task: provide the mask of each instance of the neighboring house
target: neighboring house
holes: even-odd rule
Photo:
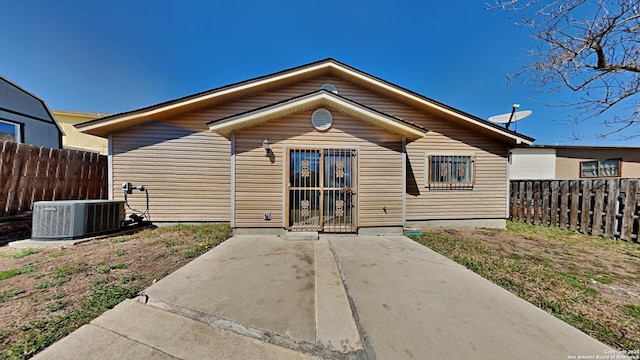
[[[640,178],[640,148],[636,147],[575,146],[560,146],[542,145],[528,148],[514,148],[511,153],[510,170],[510,179],[514,180],[545,179],[612,178]]]
[[[54,148],[62,148],[62,137],[63,133],[44,101],[36,96],[10,81],[0,76],[0,140],[10,141]]]
[[[533,139],[485,121],[331,59],[327,59],[291,69],[78,125],[80,132],[109,138],[111,197],[121,199],[123,181],[143,185],[149,190],[151,218],[155,221],[208,221],[229,222],[237,230],[282,233],[286,230],[313,230],[329,232],[400,232],[403,227],[440,226],[472,226],[505,227],[508,199],[508,153],[513,146],[531,144]],[[144,208],[144,195],[130,195],[131,207]]]
[[[104,113],[84,112],[70,111],[52,110],[52,113],[60,125],[64,132],[63,143],[63,147],[67,149],[97,152],[107,156],[107,139],[79,132],[74,125],[75,125],[109,115]]]

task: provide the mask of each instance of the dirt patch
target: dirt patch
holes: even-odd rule
[[[0,246],[5,245],[12,241],[30,238],[31,228],[31,214],[27,213],[9,218],[0,219]]]
[[[418,241],[447,256],[548,312],[615,348],[631,350],[640,348],[640,244],[560,230],[514,223],[510,223],[507,230],[469,229],[432,229],[420,236],[413,237]]]
[[[7,349],[29,336],[29,325],[39,321],[57,318],[84,305],[97,290],[111,285],[140,291],[184,265],[230,236],[230,228],[226,225],[204,225],[200,226],[178,226],[144,230],[132,235],[101,239],[63,248],[18,250],[4,246],[0,248],[0,348]]]

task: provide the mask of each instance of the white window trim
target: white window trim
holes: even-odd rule
[[[0,118],[0,122],[3,123],[7,124],[12,125],[15,127],[16,131],[16,140],[15,142],[19,143],[23,143],[22,135],[22,131],[21,124],[12,122],[7,120],[1,119]]]
[[[471,157],[472,177],[471,185],[466,185],[470,187],[475,186],[476,180],[476,168],[477,156],[474,152],[456,151],[432,151],[430,152],[425,152],[423,165],[424,163],[423,185],[426,189],[430,190],[429,175],[429,171],[430,167],[429,156],[467,156]],[[456,190],[455,188],[450,190]]]

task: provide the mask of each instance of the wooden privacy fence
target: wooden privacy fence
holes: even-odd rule
[[[588,234],[609,236],[631,241],[639,242],[638,234],[640,207],[640,179],[586,179],[582,180],[511,180],[510,213],[511,220],[538,225],[563,228]]]
[[[70,150],[62,150],[3,141],[0,141],[0,215],[0,219],[25,211],[32,210],[34,201],[49,200],[104,199],[108,196],[107,185],[108,172],[107,157],[96,153]]]

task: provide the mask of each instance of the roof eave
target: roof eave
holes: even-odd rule
[[[287,70],[230,85],[144,108],[121,114],[112,115],[85,123],[76,125],[79,131],[105,137],[111,132],[151,120],[169,116],[173,113],[185,112],[204,106],[209,106],[247,94],[258,92],[282,82],[293,82],[323,73],[330,73],[352,79],[356,79],[361,83],[365,83],[370,87],[380,89],[387,93],[428,110],[463,122],[479,128],[488,133],[493,135],[510,144],[517,145],[532,145],[535,139],[499,127],[484,120],[465,113],[371,75],[330,58]]]
[[[402,120],[367,107],[326,91],[321,90],[262,108],[207,123],[210,130],[227,137],[234,131],[240,130],[296,113],[322,106],[326,106],[405,137],[410,141],[423,137],[428,130],[407,123]]]

